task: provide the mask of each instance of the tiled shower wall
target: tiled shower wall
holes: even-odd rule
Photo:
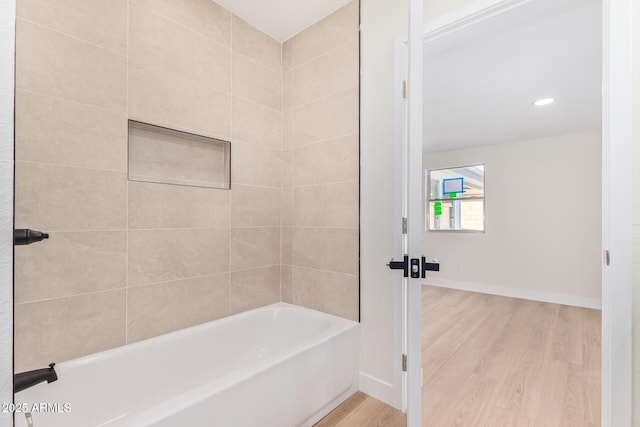
[[[16,123],[16,227],[48,231],[52,237],[46,242],[15,248],[15,370],[19,371],[78,357],[282,300],[354,319],[358,319],[358,1],[354,1],[282,45],[210,0],[57,0],[18,0]],[[232,141],[232,189],[226,190],[127,181],[127,118]]]
[[[49,241],[16,248],[15,369],[19,371],[100,351],[280,300],[281,190],[281,44],[209,0],[57,0],[19,0],[17,30],[16,227],[50,231]],[[224,190],[127,181],[127,118],[232,141],[232,190]]]
[[[356,0],[284,43],[283,48],[283,164],[282,195],[283,207],[282,226],[282,296],[283,300],[354,320],[358,320],[359,290],[359,36],[359,6]]]

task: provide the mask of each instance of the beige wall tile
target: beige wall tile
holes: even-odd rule
[[[291,70],[283,71],[282,84],[282,110],[285,111],[291,109],[293,105],[294,72]]]
[[[130,229],[164,228],[228,228],[230,223],[230,191],[226,190],[175,185],[135,182],[129,182],[129,198],[128,223]]]
[[[294,181],[296,186],[301,186],[335,182],[354,181],[359,180],[359,143],[357,134],[347,135],[347,136],[315,144],[307,145],[295,148],[293,161],[294,169]]]
[[[220,44],[211,42],[211,40],[161,16],[147,9],[132,3],[129,7],[129,58],[165,70],[220,91],[230,93],[231,89],[231,49]]]
[[[359,5],[357,0],[354,0],[345,6],[307,29],[293,38],[294,47],[293,56],[293,66],[297,67],[350,40],[358,37],[359,27]]]
[[[203,35],[227,47],[231,47],[231,13],[211,0],[174,0],[170,1],[162,0],[132,0],[132,1],[155,11],[163,16],[184,26],[195,32]]]
[[[293,110],[287,110],[282,113],[282,150],[293,148],[294,144],[293,137],[293,121],[294,115]]]
[[[282,45],[282,69],[284,72],[292,70],[293,65],[293,39],[285,41]]]
[[[117,111],[126,111],[126,57],[28,22],[18,18],[16,33],[16,88],[62,98]]]
[[[359,189],[357,183],[338,183],[296,188],[294,190],[294,226],[313,227],[332,227],[359,228],[359,214],[358,207]]]
[[[352,320],[358,321],[359,291],[359,285],[357,276],[336,273],[295,267],[294,272],[295,285],[293,289],[293,303]]]
[[[120,229],[126,228],[126,174],[122,172],[103,171],[18,161],[16,165],[15,215],[17,228],[33,228],[46,231]]]
[[[134,287],[128,289],[127,326],[127,339],[129,343],[171,332],[217,319],[228,315],[230,277],[228,272],[224,274],[181,280],[158,284]]]
[[[232,45],[234,52],[237,52],[279,73],[281,72],[281,66],[282,52],[281,43],[261,31],[233,14],[232,23]]]
[[[294,173],[293,175],[294,167],[294,159],[293,157],[294,153],[292,149],[282,151],[282,188],[289,188],[293,187],[294,183]]]
[[[293,259],[292,260],[293,250],[293,228],[287,227],[282,227],[281,246],[281,263],[284,265],[292,265]]]
[[[16,159],[98,169],[127,170],[127,123],[126,114],[108,111],[73,102],[18,90],[16,94]]]
[[[288,303],[293,303],[293,270],[291,266],[287,265],[281,265],[281,301]]]
[[[239,185],[252,185],[276,188],[280,188],[281,184],[281,154],[280,150],[276,150],[240,141],[234,141],[232,149],[232,165],[231,169],[232,177],[232,183]]]
[[[221,139],[230,140],[231,118],[231,96],[202,84],[180,77],[172,73],[133,61],[129,61],[129,117],[135,120]]]
[[[358,229],[308,228],[295,228],[293,242],[293,266],[306,267],[354,275],[358,274],[358,260],[359,254]]]
[[[98,45],[107,49],[116,51],[122,54],[126,54],[127,0],[111,0],[106,2],[101,0],[19,0],[17,4],[17,16],[52,29]]]
[[[230,311],[232,314],[275,303],[280,301],[280,266],[273,266],[271,267],[235,272],[231,273],[230,304]]]
[[[281,150],[281,112],[272,109],[255,103],[236,98],[233,98],[233,116],[232,133],[234,142],[239,140],[265,146],[272,149]]]
[[[199,229],[197,230],[147,230],[129,231],[128,242],[128,286],[141,285],[216,274],[229,271],[229,229]]]
[[[52,362],[62,362],[125,344],[125,290],[118,290],[15,305],[15,372],[43,367]]]
[[[250,269],[260,267],[271,266],[280,264],[280,228],[239,228],[235,229],[231,229],[231,240],[230,267],[231,271]]]
[[[329,96],[297,108],[293,109],[293,145],[298,146],[358,133],[358,91],[355,89]]]
[[[241,186],[232,186],[231,195],[231,227],[279,227],[281,222],[281,189]]]
[[[42,243],[26,246],[15,246],[15,303],[21,303],[119,288],[125,288],[127,251],[126,231],[89,231],[87,232],[50,232],[50,238]]]
[[[335,49],[295,69],[293,77],[293,106],[299,106],[335,93],[358,87],[359,69],[358,39],[354,39],[350,42]]]
[[[233,55],[233,96],[245,99],[273,109],[277,111],[281,111],[281,74],[234,52]]]
[[[293,212],[294,204],[294,192],[292,188],[287,188],[282,190],[282,221],[281,223],[283,227],[293,227],[293,220],[294,210]]]

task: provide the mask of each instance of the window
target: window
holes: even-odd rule
[[[484,187],[484,165],[468,166],[427,171],[426,184],[427,191],[426,222],[428,231],[468,231],[483,232],[485,228]]]

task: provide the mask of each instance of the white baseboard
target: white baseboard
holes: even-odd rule
[[[496,285],[489,285],[480,283],[459,281],[428,277],[423,284],[435,286],[489,294],[537,301],[553,303],[574,306],[601,310],[602,306],[600,298],[592,298],[549,292],[544,292],[528,289],[521,289]]]
[[[361,372],[359,380],[359,390],[364,393],[393,407],[401,410],[402,402],[402,395],[401,390],[398,390],[391,384]]]

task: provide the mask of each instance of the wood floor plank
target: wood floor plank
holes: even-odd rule
[[[471,300],[474,304],[458,314],[453,314],[445,324],[423,323],[423,331],[427,331],[425,335],[434,337],[431,342],[423,342],[423,367],[425,384],[433,382],[433,377],[444,370],[444,364],[451,364],[451,360],[463,345],[467,346],[470,340],[478,340],[476,331],[489,319],[499,302],[477,299]],[[499,315],[498,322],[504,322],[509,315],[504,313]],[[494,318],[490,323],[492,325],[497,322]],[[465,357],[459,356],[458,358],[464,361]]]
[[[559,306],[544,303],[530,302],[527,304],[535,308],[535,314],[529,319],[528,324],[520,325],[520,332],[524,339],[520,344],[520,354],[511,361],[503,364],[506,376],[496,402],[496,406],[508,411],[522,424],[527,420],[536,420],[537,415],[545,394],[545,380],[546,368],[551,358],[551,352],[554,335],[554,327]]]
[[[429,349],[423,356],[426,370],[425,383],[427,387],[442,384],[449,384],[459,387],[466,378],[473,373],[483,356],[489,349],[494,341],[500,334],[513,314],[507,311],[493,311],[483,320],[476,325],[470,325],[467,331],[463,333],[464,340],[453,353],[447,353],[445,359],[439,361],[437,369],[429,369],[429,363],[433,363],[434,359],[433,355],[438,353]],[[504,301],[505,305],[512,302]]]
[[[425,384],[423,391],[423,427],[429,427],[597,427],[600,421],[601,369],[601,311],[441,288],[425,286],[423,294],[423,363]],[[406,426],[406,415],[362,393],[358,393],[318,423],[318,427]]]
[[[511,365],[518,361],[523,350],[523,344],[527,338],[527,334],[523,333],[523,327],[531,322],[535,315],[535,305],[526,300],[514,299],[513,307],[514,311],[513,315],[503,330],[502,334],[493,342],[490,348],[479,363],[474,373],[502,382],[505,381],[510,371]]]
[[[600,311],[533,301],[496,297],[512,303],[485,305],[460,293],[447,293],[447,305],[456,306],[453,297],[457,296],[467,302],[464,309],[447,322],[423,323],[423,330],[431,328],[426,335],[440,338],[424,345],[423,362],[426,374],[423,401],[423,425],[436,427],[458,425],[467,427],[486,426],[526,426],[583,426],[598,425],[600,414]],[[431,294],[433,300],[423,299],[423,309],[425,313],[439,304],[436,294]],[[511,313],[510,318],[507,314],[498,325],[495,320],[506,313]],[[479,387],[478,384],[496,384],[495,387]],[[481,322],[476,329],[473,322]],[[429,368],[429,362],[436,362]]]
[[[491,413],[491,401],[485,397],[492,395],[498,384],[491,380],[473,374],[468,376],[461,386],[449,397],[448,401],[443,410],[437,413],[432,417],[423,417],[423,427],[458,426],[482,426],[485,419],[488,419]]]
[[[559,309],[558,318],[553,346],[553,359],[581,365],[583,364],[582,355],[583,332],[582,330],[583,320],[581,310],[585,309],[563,305]]]
[[[314,425],[314,427],[359,427],[363,426],[380,427],[406,427],[406,414],[379,401],[361,392],[357,392],[324,418]]]
[[[368,396],[364,393],[360,392],[356,392],[356,393],[340,405],[316,424],[317,427],[322,427],[335,426],[351,413],[357,409]]]

